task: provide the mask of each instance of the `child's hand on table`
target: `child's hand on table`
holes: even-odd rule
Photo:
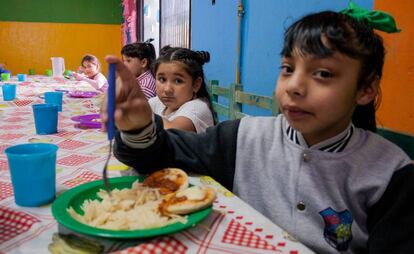
[[[74,72],[72,74],[75,79],[79,81],[86,77],[86,75],[82,73],[78,73]]]

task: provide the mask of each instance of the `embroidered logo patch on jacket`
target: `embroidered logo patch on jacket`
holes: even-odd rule
[[[351,228],[353,220],[352,214],[347,210],[342,211],[338,212],[329,207],[318,213],[322,216],[325,223],[324,233],[324,237],[327,242],[338,251],[345,251],[347,250],[352,239],[352,232]]]

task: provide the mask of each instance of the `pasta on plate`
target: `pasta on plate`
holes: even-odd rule
[[[161,214],[159,210],[159,206],[163,199],[163,197],[160,193],[158,188],[153,188],[146,186],[142,183],[135,181],[130,189],[126,188],[121,190],[115,189],[111,191],[111,196],[104,190],[99,190],[98,195],[102,200],[85,200],[81,207],[84,212],[83,215],[78,214],[72,207],[68,208],[68,213],[75,219],[80,222],[88,225],[94,227],[113,230],[131,230],[148,229],[161,227],[179,222],[183,223],[187,223],[187,217],[179,215],[171,214],[167,216]]]
[[[216,193],[214,189],[206,186],[193,186],[189,187],[188,176],[183,170],[176,168],[166,168],[155,172],[148,176],[142,183],[138,181],[134,182],[131,188],[127,188],[119,190],[115,189],[111,191],[111,196],[105,191],[101,189],[97,194],[101,200],[85,200],[80,208],[84,211],[84,215],[79,214],[71,207],[66,210],[75,220],[93,227],[114,230],[136,230],[158,228],[179,222],[186,224],[188,220],[187,214],[206,208],[211,205],[216,198]]]

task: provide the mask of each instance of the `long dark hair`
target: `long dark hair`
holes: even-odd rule
[[[282,56],[291,57],[293,50],[298,49],[303,55],[312,55],[318,57],[327,57],[339,52],[361,62],[361,69],[358,78],[357,88],[361,89],[377,79],[381,79],[384,60],[385,50],[383,44],[382,38],[374,32],[372,28],[367,25],[362,21],[358,21],[344,14],[330,11],[326,11],[309,15],[302,18],[290,26],[285,33],[284,45],[281,54]],[[357,127],[376,132],[376,121],[375,112],[380,102],[380,95],[372,101],[366,105],[357,105],[352,117],[353,124]],[[329,46],[323,43],[322,38],[326,38]]]
[[[199,77],[203,80],[200,89],[197,91],[196,96],[198,98],[203,98],[208,101],[208,105],[213,115],[214,123],[216,125],[216,118],[213,110],[212,105],[211,99],[206,86],[204,73],[203,68],[204,63],[210,62],[210,56],[209,52],[205,51],[194,51],[186,48],[165,46],[160,51],[158,59],[155,62],[153,72],[156,73],[158,68],[161,63],[166,63],[174,61],[180,62],[184,64],[186,72],[192,77],[193,81]]]

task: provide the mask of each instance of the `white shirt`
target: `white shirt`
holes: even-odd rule
[[[87,82],[88,83],[97,90],[103,92],[105,92],[108,88],[108,82],[105,76],[101,73],[97,73],[93,78],[90,78],[79,75],[80,76],[75,79],[80,80],[82,80]]]
[[[149,103],[154,113],[159,115],[169,121],[171,121],[178,117],[185,117],[191,120],[195,128],[197,133],[204,132],[206,128],[214,125],[213,115],[208,105],[207,101],[200,98],[195,99],[187,102],[183,104],[180,108],[173,112],[167,115],[164,115],[165,106],[160,100],[157,96],[149,99]]]

